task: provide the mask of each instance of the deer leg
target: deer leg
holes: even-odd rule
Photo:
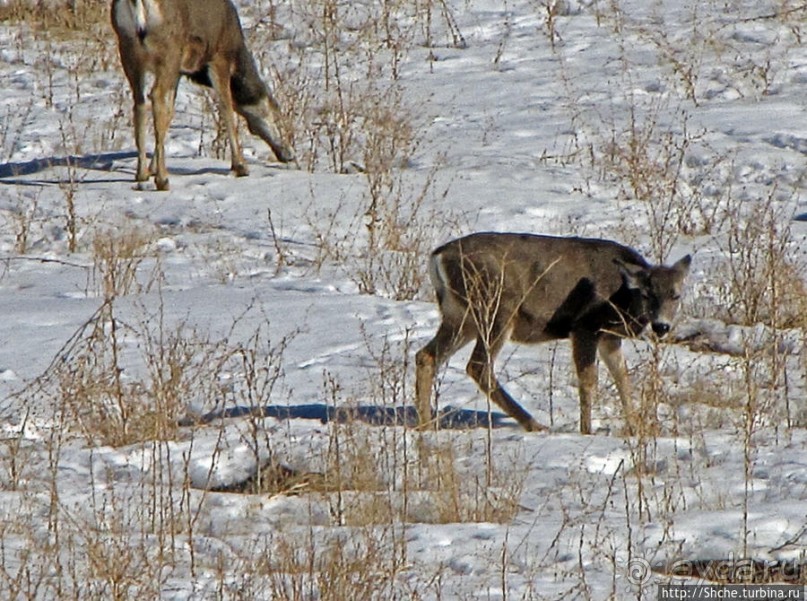
[[[133,56],[136,51],[121,41],[120,53],[123,69],[129,83],[133,99],[133,119],[135,140],[137,149],[137,168],[135,181],[139,183],[149,180],[149,171],[147,167],[146,139],[147,111],[144,89],[144,75]]]
[[[234,116],[234,107],[232,94],[230,86],[230,71],[229,62],[225,59],[215,59],[209,67],[210,78],[217,96],[220,117],[224,122],[227,132],[231,153],[231,170],[239,177],[248,175],[248,169],[245,163],[238,135],[237,126]]]
[[[169,190],[168,174],[165,163],[165,142],[170,124],[173,118],[175,98],[179,75],[178,63],[175,69],[173,65],[163,65],[155,74],[155,82],[151,92],[152,107],[155,133],[155,145],[152,163],[152,170],[155,176],[155,183],[158,190]]]
[[[236,110],[246,121],[250,132],[260,137],[269,145],[279,161],[286,163],[296,161],[293,149],[285,143],[277,124],[281,115],[279,107],[275,99],[261,78],[253,57],[246,46],[242,44],[236,63],[236,69],[230,82],[231,89]]]
[[[135,180],[139,184],[148,180],[150,175],[149,167],[147,167],[146,136],[147,110],[141,89],[139,93],[139,101],[136,97],[134,109],[134,118],[135,138],[138,155],[137,164],[137,170]]]
[[[236,110],[246,120],[249,131],[263,139],[270,147],[279,161],[285,163],[296,161],[293,149],[284,142],[276,123],[280,111],[274,98],[269,94],[251,105],[236,105]]]
[[[622,403],[624,418],[629,434],[633,434],[638,424],[632,403],[632,390],[623,353],[621,349],[621,338],[606,335],[599,343],[599,353],[615,382]]]
[[[591,434],[591,425],[592,403],[596,394],[597,382],[597,366],[596,362],[597,344],[596,336],[589,333],[572,333],[572,342],[573,358],[577,372],[580,402],[580,430],[582,434]]]
[[[505,340],[505,336],[501,335],[491,338],[495,341],[491,343],[479,336],[466,369],[467,372],[485,394],[523,427],[528,431],[539,431],[544,430],[548,428],[536,421],[502,386],[495,377],[493,365],[494,360]]]
[[[462,327],[456,328],[443,322],[432,340],[416,354],[416,408],[420,429],[436,426],[436,420],[432,420],[431,404],[430,400],[437,368],[471,340],[473,336],[463,331]]]

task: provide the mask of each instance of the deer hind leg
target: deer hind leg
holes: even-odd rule
[[[236,59],[236,68],[230,81],[230,89],[233,96],[236,111],[246,120],[249,131],[253,134],[260,137],[269,145],[279,161],[284,163],[296,161],[293,149],[284,141],[277,124],[281,117],[281,112],[277,102],[259,74],[253,57],[243,42]]]
[[[595,335],[588,333],[572,333],[572,346],[573,358],[577,372],[580,403],[580,430],[582,434],[591,434],[591,425],[592,403],[596,393],[598,376],[596,360],[597,348],[597,340]]]
[[[446,361],[473,338],[473,334],[461,326],[457,327],[448,324],[444,321],[440,326],[434,338],[424,347],[416,353],[416,410],[418,415],[419,429],[426,429],[437,425],[436,420],[432,419],[431,398],[437,368]]]
[[[230,83],[230,62],[222,58],[216,58],[209,66],[208,70],[218,101],[218,106],[220,117],[224,122],[227,132],[231,153],[231,170],[239,177],[248,175],[248,169],[244,160],[234,115],[234,106]]]
[[[147,181],[150,175],[147,165],[146,139],[147,111],[144,89],[144,74],[137,64],[137,60],[130,57],[135,52],[121,41],[121,60],[125,74],[129,83],[133,99],[133,118],[135,139],[138,157],[135,181],[139,183]]]
[[[639,424],[632,402],[632,389],[624,357],[621,348],[621,338],[606,335],[599,343],[599,353],[615,382],[623,407],[623,417],[629,434],[634,434]]]
[[[467,372],[485,394],[523,427],[528,431],[538,431],[544,430],[548,428],[536,421],[503,387],[495,377],[493,363],[506,338],[502,333],[485,337],[479,336],[466,369]]]
[[[134,114],[135,140],[138,154],[137,169],[135,180],[138,184],[148,181],[150,174],[150,170],[147,164],[146,139],[147,115],[147,109],[141,90],[140,95],[140,100],[135,99]]]
[[[296,161],[294,150],[283,139],[277,124],[280,117],[280,110],[276,101],[267,89],[266,96],[260,98],[252,104],[246,104],[236,105],[236,111],[243,116],[251,133],[258,136],[268,144],[280,162],[287,163]]]
[[[152,160],[151,169],[155,177],[155,183],[158,190],[169,190],[168,174],[165,162],[165,143],[169,127],[174,115],[175,99],[179,76],[179,63],[174,61],[168,61],[155,72],[155,81],[151,91],[152,106],[155,135],[155,146]]]

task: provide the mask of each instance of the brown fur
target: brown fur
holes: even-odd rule
[[[158,191],[169,188],[164,147],[167,132],[174,113],[175,95],[180,75],[187,75],[197,83],[213,87],[217,95],[220,114],[226,126],[232,155],[231,169],[238,176],[247,175],[248,171],[243,156],[233,115],[234,109],[245,118],[251,132],[261,137],[270,145],[278,159],[284,162],[294,160],[293,151],[282,139],[275,123],[278,113],[277,104],[257,72],[253,57],[246,46],[236,9],[229,0],[112,0],[112,24],[118,38],[121,62],[132,91],[134,102],[134,128],[138,153],[137,182],[145,182],[153,173]],[[155,132],[155,145],[151,165],[146,167],[145,132],[146,128],[145,77],[148,72],[155,76],[150,94]]]
[[[649,265],[636,251],[617,243],[603,240],[500,233],[479,233],[455,240],[433,251],[430,270],[443,320],[434,338],[417,353],[416,403],[422,428],[431,423],[430,399],[437,367],[472,340],[477,340],[467,370],[480,389],[527,430],[545,430],[496,380],[492,362],[507,340],[531,344],[566,338],[572,339],[574,361],[579,380],[581,433],[591,433],[591,406],[597,382],[596,354],[600,355],[616,381],[629,429],[633,418],[630,385],[621,346],[622,337],[638,336],[649,323],[660,337],[668,333],[691,260],[688,255],[671,267]]]

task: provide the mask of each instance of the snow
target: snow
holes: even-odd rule
[[[345,174],[329,165],[324,126],[309,139],[301,131],[327,119],[320,23],[298,2],[237,3],[253,42],[278,18],[283,34],[253,49],[276,88],[300,82],[297,149],[307,170],[272,164],[268,147],[241,132],[251,175],[236,179],[211,149],[215,128],[203,92],[182,81],[167,152],[171,191],[137,190],[129,95],[105,20],[97,44],[7,20],[0,25],[0,323],[0,598],[263,598],[337,598],[367,583],[366,596],[382,599],[654,599],[665,567],[700,559],[804,560],[807,488],[805,323],[727,323],[730,218],[715,217],[714,207],[770,205],[788,257],[803,266],[807,223],[789,219],[803,213],[807,50],[797,34],[801,24],[771,2],[618,3],[463,0],[433,13],[433,47],[427,46],[422,23],[405,10],[392,26],[406,41],[395,80],[389,78],[388,49],[379,50],[371,67],[361,49],[372,34],[358,27],[343,30],[343,83],[353,94],[376,68],[385,101],[400,91],[417,139],[384,185],[401,243],[368,254],[370,193],[361,144],[351,147]],[[626,438],[617,393],[603,369],[592,437],[578,434],[577,388],[567,343],[505,348],[496,366],[502,382],[550,432],[528,434],[487,402],[464,372],[469,350],[460,351],[438,376],[443,430],[423,433],[413,430],[414,353],[431,338],[440,320],[424,269],[429,248],[477,229],[611,237],[633,246],[654,262],[695,254],[680,321],[667,344],[628,341],[625,352],[638,397],[657,393],[661,429]],[[102,439],[102,417],[119,415],[113,385],[133,399],[131,420],[162,402],[170,418],[164,432],[116,442]],[[683,151],[671,212],[636,197],[626,174],[631,131],[645,143],[654,194],[667,194],[671,162]],[[276,494],[213,491],[246,480],[269,461],[323,483]],[[127,258],[136,277],[109,302],[102,241],[143,237]],[[329,560],[351,566],[347,584],[322,567]],[[357,20],[376,3],[345,3],[344,17]],[[453,46],[448,15],[466,42]]]

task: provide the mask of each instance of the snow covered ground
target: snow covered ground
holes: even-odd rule
[[[0,597],[27,599],[359,599],[652,599],[670,571],[698,560],[803,560],[807,541],[807,374],[804,265],[807,50],[802,43],[804,8],[782,1],[612,2],[565,0],[457,0],[446,3],[288,2],[238,3],[250,43],[287,114],[302,168],[278,166],[265,145],[242,132],[251,175],[237,180],[229,173],[204,92],[182,81],[167,149],[171,191],[137,190],[129,97],[106,16],[83,35],[11,20],[0,24],[0,456]],[[481,229],[607,237],[628,243],[656,263],[694,254],[681,321],[668,344],[625,343],[638,399],[653,418],[638,437],[626,437],[615,389],[603,373],[593,436],[578,435],[576,385],[567,344],[505,348],[496,368],[506,386],[551,432],[526,434],[494,407],[494,428],[485,427],[489,405],[464,372],[467,350],[455,356],[439,377],[439,408],[451,407],[454,420],[438,433],[412,430],[413,353],[431,338],[440,320],[424,270],[428,250],[452,237]],[[264,493],[244,494],[231,488],[254,474],[266,465]]]

